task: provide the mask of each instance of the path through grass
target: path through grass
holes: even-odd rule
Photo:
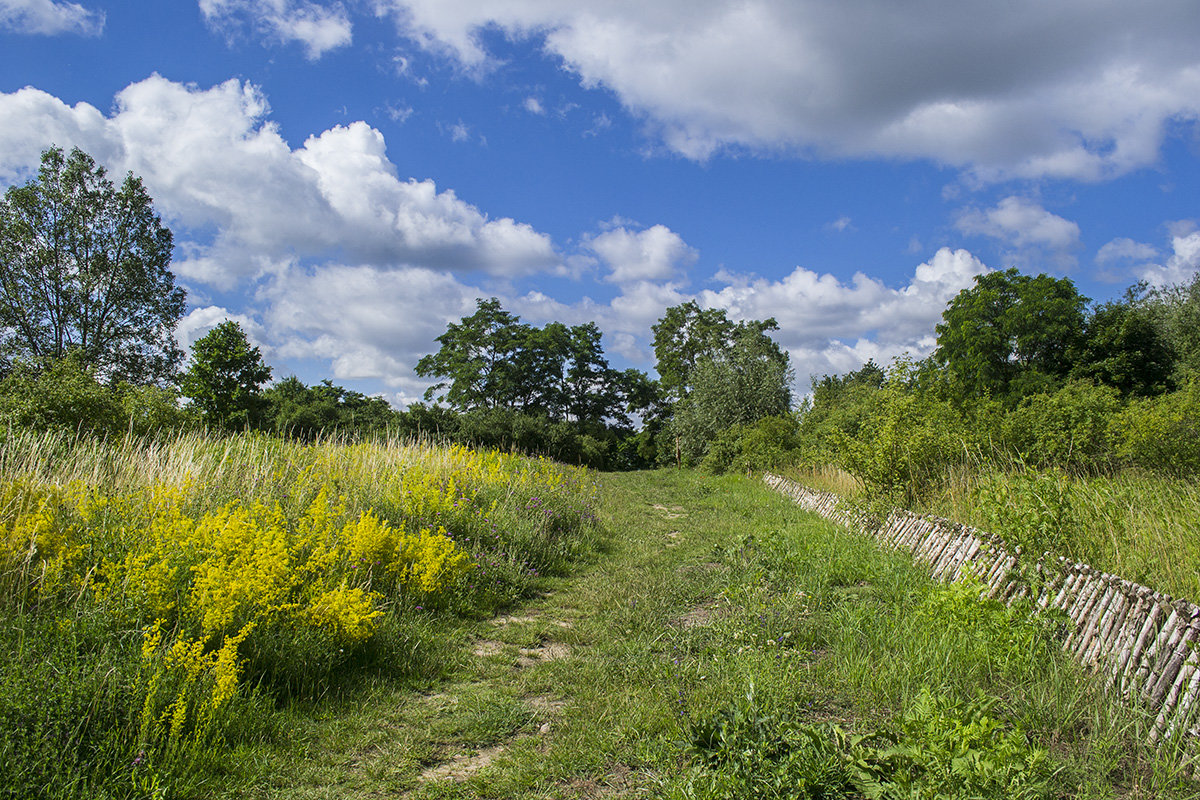
[[[935,587],[908,561],[803,512],[752,481],[663,471],[604,477],[605,550],[573,578],[549,580],[541,598],[487,621],[431,620],[427,637],[440,643],[417,679],[372,683],[343,697],[292,709],[270,745],[242,748],[231,760],[230,797],[297,798],[761,797],[858,796],[839,759],[860,758],[876,776],[924,787],[964,787],[948,769],[955,741],[977,757],[969,786],[982,796],[1187,797],[1196,790],[1173,765],[1136,745],[1144,722],[1102,697],[1059,652],[1050,627],[977,602],[961,591]],[[879,734],[853,744],[838,732]],[[876,759],[889,745],[908,754]]]

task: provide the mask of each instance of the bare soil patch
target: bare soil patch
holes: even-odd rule
[[[454,756],[450,761],[425,770],[419,778],[424,782],[431,782],[447,780],[455,782],[461,782],[489,765],[505,751],[506,747],[502,745],[497,745],[472,754],[462,754]]]
[[[473,654],[478,657],[486,657],[501,654],[505,649],[504,643],[492,640],[478,640],[473,647]]]
[[[533,666],[546,661],[562,660],[569,657],[571,653],[569,646],[563,643],[547,642],[537,647],[531,648],[521,648],[517,660],[518,666],[523,668]]]
[[[719,602],[711,601],[693,608],[672,620],[670,624],[686,629],[708,625],[721,614],[721,608]]]
[[[681,506],[666,506],[658,504],[653,504],[652,508],[663,513],[664,518],[669,519],[676,519],[686,516],[685,509]]]
[[[607,774],[601,780],[583,779],[577,779],[569,782],[570,796],[592,800],[597,800],[601,798],[613,797],[627,793],[635,786],[632,776],[634,771],[625,764],[616,764],[611,766]]]

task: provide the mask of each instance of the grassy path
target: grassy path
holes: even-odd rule
[[[436,621],[428,634],[437,644],[438,678],[366,686],[352,697],[291,712],[289,733],[273,747],[244,750],[234,759],[235,796],[271,798],[549,798],[722,795],[718,788],[698,791],[687,739],[719,710],[751,706],[761,718],[871,730],[893,719],[927,686],[959,698],[986,687],[997,696],[996,714],[1020,723],[1032,741],[1055,753],[1055,785],[1077,796],[1190,796],[1190,786],[1130,747],[1132,723],[1099,706],[1091,688],[1049,650],[1051,664],[1039,670],[980,639],[984,628],[1012,638],[1003,619],[969,618],[960,629],[932,617],[916,628],[931,591],[928,581],[908,563],[799,510],[761,486],[741,479],[662,471],[604,477],[603,523],[608,533],[606,549],[572,578],[551,580],[544,595],[496,619],[474,622]],[[936,610],[953,616],[957,598],[951,597]]]
[[[443,679],[414,686],[374,686],[351,700],[322,704],[319,712],[294,711],[292,732],[275,751],[242,753],[242,769],[275,775],[250,788],[245,795],[277,798],[623,796],[656,786],[680,765],[680,691],[689,695],[730,667],[715,666],[696,675],[680,675],[678,650],[728,614],[727,588],[740,580],[722,551],[768,520],[794,525],[807,517],[758,487],[668,472],[605,476],[604,526],[609,533],[606,550],[574,578],[552,580],[545,595],[497,619],[467,623],[448,620],[432,634],[445,639]]]

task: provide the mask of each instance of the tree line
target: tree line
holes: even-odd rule
[[[872,362],[848,374],[814,379],[811,393],[783,441],[791,462],[836,464],[852,472],[872,493],[912,503],[944,483],[951,473],[984,469],[1054,471],[1066,474],[1106,474],[1129,468],[1182,477],[1200,473],[1200,275],[1185,284],[1156,288],[1137,283],[1114,301],[1090,305],[1069,279],[1026,275],[1012,269],[985,274],[953,299],[943,313],[934,352],[925,360],[899,359],[885,368]]]
[[[604,355],[602,333],[595,324],[530,326],[503,308],[496,298],[480,299],[474,313],[448,325],[437,341],[440,348],[417,362],[416,375],[435,379],[424,400],[401,412],[381,400],[323,381],[310,387],[292,375],[271,384],[272,372],[237,321],[225,320],[193,344],[186,359],[173,334],[186,308],[186,296],[169,269],[174,242],[141,181],[129,173],[118,187],[88,153],[51,148],[44,152],[36,178],[6,191],[0,208],[0,418],[10,425],[111,435],[128,432],[140,435],[195,425],[214,430],[259,430],[308,439],[323,435],[423,434],[493,447],[512,448],[603,467],[627,468],[696,461],[722,424],[789,411],[791,378],[786,355],[768,336],[775,322],[731,322],[723,311],[689,303],[673,308],[654,327],[659,380],[635,369],[615,370]]]
[[[400,412],[384,401],[325,381],[309,386],[293,376],[271,383],[272,371],[237,322],[226,320],[193,344],[187,360],[173,336],[186,304],[169,268],[173,240],[140,180],[130,173],[118,187],[88,154],[50,148],[34,180],[6,190],[0,211],[0,420],[19,426],[140,435],[191,425],[220,430],[258,430],[307,439],[325,435],[431,435],[458,442],[529,452],[606,468],[701,465],[710,470],[755,469],[796,461],[838,463],[884,493],[916,491],[968,451],[1068,469],[1100,470],[1132,464],[1180,473],[1200,473],[1200,280],[1168,288],[1132,287],[1118,300],[1093,305],[1069,279],[1008,269],[980,276],[946,306],[931,355],[814,379],[810,395],[795,407],[789,357],[773,338],[775,319],[732,321],[725,310],[687,302],[668,309],[652,328],[657,377],[609,365],[596,323],[529,325],[490,297],[436,338],[438,349],[417,361],[416,374],[433,381],[423,400]]]

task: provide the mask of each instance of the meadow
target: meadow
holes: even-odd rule
[[[368,675],[429,676],[440,670],[438,619],[489,615],[529,594],[543,577],[563,572],[595,549],[597,486],[586,472],[543,460],[405,442],[303,444],[257,435],[210,438],[196,434],[112,443],[64,435],[9,433],[0,458],[0,608],[4,618],[0,790],[13,797],[204,796],[233,746],[269,736],[277,704],[343,692]]]
[[[1145,747],[1146,714],[1122,704],[1061,651],[1062,621],[1030,608],[980,601],[977,586],[936,584],[911,560],[804,512],[754,479],[674,470],[601,475],[536,459],[402,442],[300,444],[259,436],[102,442],[34,434],[8,438],[0,463],[5,541],[0,757],[7,797],[362,799],[387,794],[418,798],[641,797],[689,798],[1196,797],[1200,792],[1177,749]]]

